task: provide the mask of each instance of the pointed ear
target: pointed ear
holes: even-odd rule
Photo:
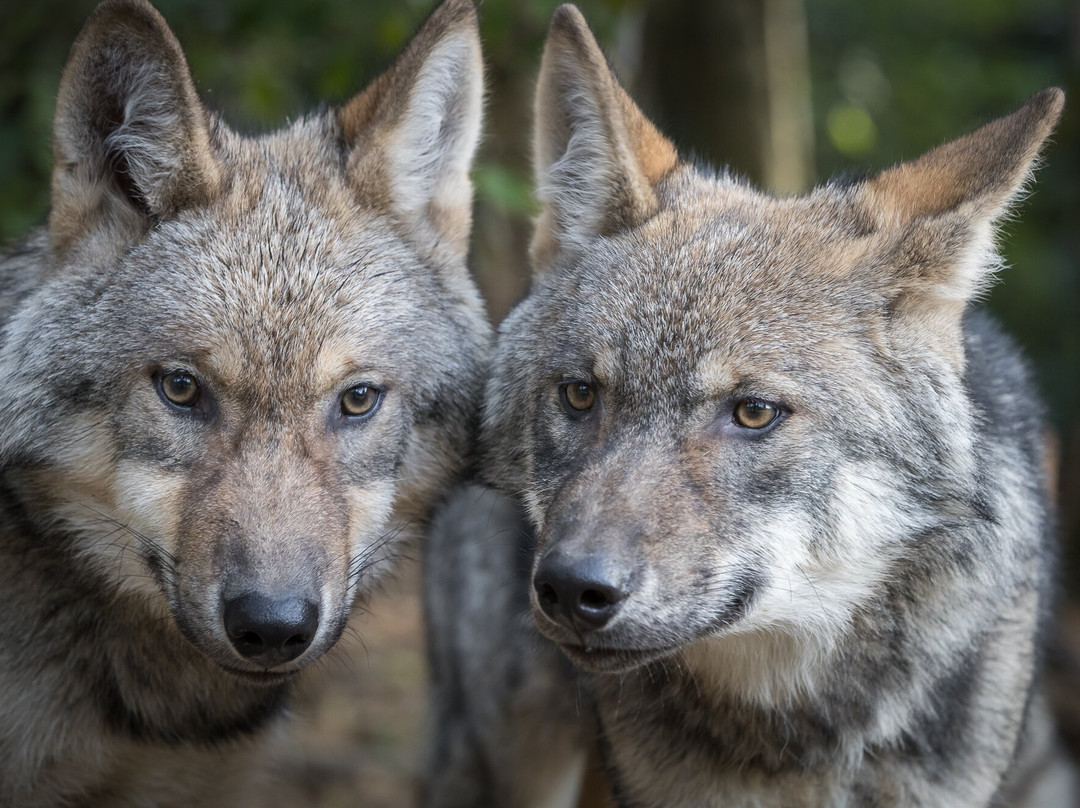
[[[654,189],[659,180],[675,167],[678,160],[675,147],[652,125],[625,92],[614,75],[581,13],[572,5],[562,5],[553,16],[542,59],[535,100],[534,123],[534,177],[542,205],[531,248],[534,267],[540,271],[562,255],[571,254],[597,235],[608,235],[639,224],[659,209]]]
[[[885,171],[864,183],[858,190],[861,205],[892,246],[883,263],[899,306],[915,313],[920,308],[939,322],[953,321],[957,326],[965,304],[988,286],[999,263],[994,246],[994,223],[1007,212],[1009,205],[1021,195],[1035,165],[1040,150],[1062,113],[1065,94],[1053,87],[1034,96],[1019,110],[911,161]]]
[[[978,218],[995,219],[1004,212],[1009,202],[1018,195],[1042,146],[1059,119],[1064,106],[1064,94],[1059,88],[1049,88],[1032,97],[1018,111],[994,121],[967,135],[937,148],[915,160],[884,171],[868,183],[868,189],[877,198],[884,221],[901,225],[918,218],[936,216],[956,210]]]
[[[54,156],[53,193],[50,229],[55,248],[62,251],[97,228],[121,228],[126,238],[134,238],[155,219],[169,216],[184,208],[208,202],[221,184],[221,168],[210,147],[208,115],[197,97],[182,50],[160,14],[144,0],[105,0],[94,10],[74,44],[60,84],[54,128]]]
[[[347,169],[350,181],[359,195],[375,205],[388,206],[402,224],[409,239],[422,249],[459,262],[466,256],[471,225],[472,187],[469,173],[480,136],[483,88],[483,69],[476,12],[470,0],[445,0],[422,25],[392,67],[339,111],[339,121],[350,152]]]
[[[936,351],[961,372],[964,366],[962,316],[967,304],[990,284],[1001,263],[994,246],[995,223],[1024,190],[1042,146],[1062,113],[1065,95],[1053,87],[1036,95],[1017,111],[909,162],[882,172],[856,188],[857,203],[878,232],[882,246],[873,274],[889,304],[891,331],[899,339],[931,344]]]

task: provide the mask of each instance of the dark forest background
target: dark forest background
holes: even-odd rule
[[[581,6],[630,92],[684,153],[731,168],[776,193],[796,192],[834,174],[860,174],[919,154],[1012,109],[1046,85],[1065,87],[1070,101],[1031,194],[1004,227],[1001,246],[1010,265],[986,300],[1033,357],[1059,453],[1058,491],[1066,549],[1061,578],[1080,597],[1080,193],[1080,0],[908,0],[902,3],[826,0],[581,0]],[[343,102],[388,65],[435,0],[155,0],[187,52],[194,79],[205,100],[241,131],[264,132],[321,104]],[[424,667],[415,569],[404,570],[397,585],[368,610],[332,657],[348,662],[322,664],[273,763],[283,783],[268,806],[350,806],[402,806],[414,793],[424,720]],[[557,0],[482,0],[479,5],[488,75],[486,137],[475,172],[477,208],[471,263],[496,322],[522,294],[529,282],[524,256],[534,207],[527,164],[532,88],[545,30]],[[0,0],[0,243],[8,243],[45,219],[48,207],[51,122],[58,80],[70,45],[94,4],[91,0]],[[1071,677],[1058,689],[1058,702],[1071,700],[1080,752],[1080,700]],[[1080,649],[1080,608],[1066,621]]]

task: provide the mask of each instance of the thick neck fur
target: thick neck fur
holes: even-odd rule
[[[1012,608],[990,625],[979,619],[977,601],[986,602],[965,585],[944,586],[940,597],[913,604],[914,591],[895,589],[887,600],[862,614],[848,636],[830,650],[814,646],[813,641],[763,635],[717,639],[623,676],[592,676],[610,773],[624,806],[823,806],[861,805],[859,795],[874,795],[874,805],[936,805],[941,792],[918,793],[917,783],[950,783],[957,805],[987,804],[1008,772],[985,769],[985,761],[1009,761],[1018,726],[1026,720],[1023,702],[1000,702],[995,711],[985,711],[987,699],[1028,689],[1035,667],[1035,647],[1027,621],[1039,608],[1037,592],[1016,593]],[[927,624],[950,608],[962,625],[946,638],[934,636]]]

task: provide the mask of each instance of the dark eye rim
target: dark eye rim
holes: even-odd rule
[[[588,379],[582,378],[572,378],[561,381],[558,385],[559,398],[562,408],[569,417],[576,419],[588,417],[596,408],[598,393],[596,384]],[[593,401],[588,408],[578,409],[570,403],[567,391],[570,385],[584,384],[592,390],[593,396]]]
[[[346,421],[354,423],[367,420],[380,410],[386,395],[386,389],[379,385],[368,382],[359,382],[344,389],[338,397],[338,415]],[[351,391],[361,387],[365,387],[375,392],[376,398],[370,409],[362,413],[356,414],[350,413],[345,410],[345,396]]]
[[[730,418],[732,426],[744,433],[752,435],[760,435],[771,431],[790,414],[790,410],[783,404],[765,397],[751,396],[745,396],[737,399],[732,403]],[[769,422],[759,427],[748,426],[739,422],[736,414],[740,406],[749,403],[762,404],[772,408],[774,414]]]
[[[179,367],[158,369],[153,375],[154,386],[161,400],[173,411],[183,414],[204,414],[207,395],[205,388],[198,374],[185,368]],[[179,403],[168,396],[165,390],[165,379],[172,375],[186,375],[192,379],[196,387],[196,395],[192,403],[188,404]]]

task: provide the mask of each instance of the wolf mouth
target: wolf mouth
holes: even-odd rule
[[[593,646],[571,642],[559,644],[562,650],[576,665],[586,670],[597,673],[616,673],[627,672],[670,655],[676,651],[677,647],[647,648],[632,648]]]
[[[268,670],[258,671],[249,671],[225,665],[219,663],[219,667],[228,674],[244,681],[263,686],[269,686],[285,684],[295,678],[302,668],[285,671],[272,671]]]

